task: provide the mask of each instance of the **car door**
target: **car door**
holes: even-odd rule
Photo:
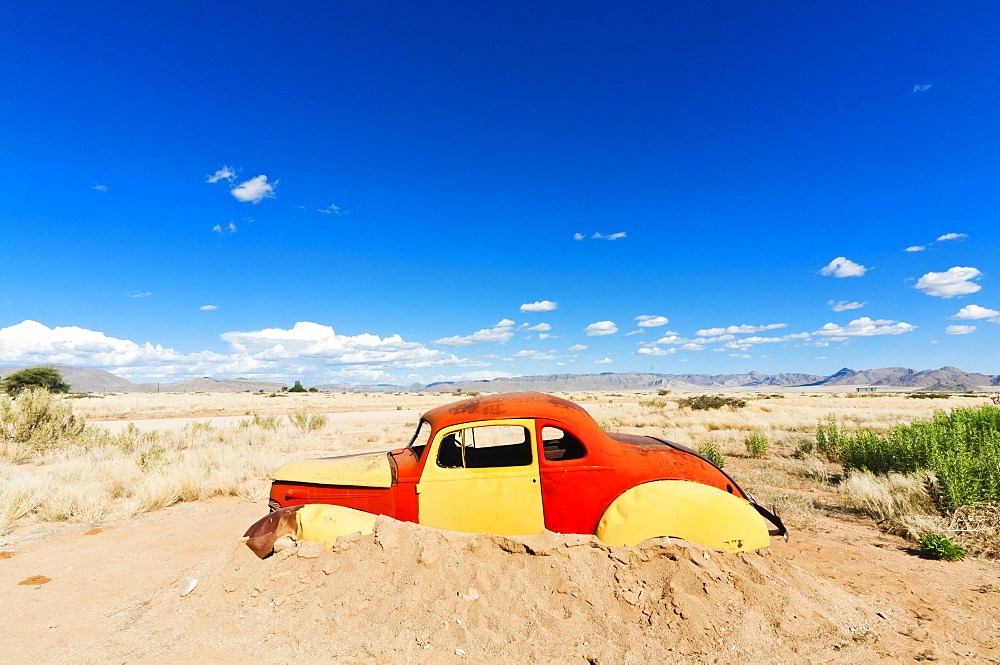
[[[467,423],[444,428],[435,435],[417,488],[419,519],[421,524],[444,529],[474,533],[492,533],[502,535],[524,535],[538,533],[544,529],[544,523],[534,422],[528,418]]]

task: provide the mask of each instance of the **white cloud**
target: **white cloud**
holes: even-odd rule
[[[962,233],[956,233],[948,233],[940,236],[935,240],[938,242],[967,238],[969,235]]]
[[[642,347],[637,350],[637,354],[643,355],[660,356],[672,354],[677,352],[677,348],[662,349],[654,346],[652,347]]]
[[[974,325],[949,325],[946,329],[946,334],[951,335],[958,335],[969,334],[973,332],[978,328]]]
[[[823,275],[832,275],[838,278],[853,277],[859,277],[864,275],[869,269],[846,258],[841,256],[834,259],[826,266],[819,271]]]
[[[573,238],[573,239],[577,241],[581,241],[585,239],[585,235],[581,233],[574,233]]]
[[[108,190],[108,186],[101,184],[96,184],[92,186],[92,189],[99,191],[104,192]]]
[[[828,336],[845,337],[891,335],[902,334],[913,330],[917,327],[908,323],[882,319],[874,320],[868,317],[862,317],[851,322],[846,326],[840,326],[833,323],[828,323],[812,334]]]
[[[544,300],[542,301],[538,301],[531,303],[525,303],[520,306],[520,312],[545,312],[557,309],[557,303],[552,301]]]
[[[588,325],[584,330],[587,336],[601,336],[610,335],[618,332],[617,325],[610,321],[599,321]]]
[[[729,354],[728,353],[729,357],[743,359],[749,359],[753,357],[748,354],[739,354],[731,353],[733,354]]]
[[[337,335],[332,327],[310,322],[298,322],[290,329],[275,328],[249,332],[228,332],[220,336],[238,354],[260,362],[295,360],[318,362],[323,364],[368,365],[414,368],[426,367],[459,360],[450,354],[430,349],[416,342],[406,342],[398,334],[383,338],[366,332],[355,336]]]
[[[236,172],[232,167],[224,166],[223,167],[210,176],[206,176],[206,183],[216,183],[222,180],[227,180],[231,182],[236,178]]]
[[[959,312],[948,318],[956,320],[965,320],[984,319],[1000,315],[1000,311],[987,308],[972,304],[961,308]]]
[[[136,291],[125,294],[129,297],[134,298],[142,298],[154,295],[149,291],[143,292],[137,291]]]
[[[915,84],[912,93],[922,92],[920,93],[926,92],[933,87],[934,83],[932,82],[931,83]]]
[[[868,302],[842,301],[837,302],[830,299],[827,303],[833,311],[838,312],[863,308]]]
[[[645,332],[645,330],[640,328],[629,332],[624,334],[624,336],[630,336],[638,334],[641,334]]]
[[[696,343],[688,343],[681,346],[679,350],[696,351],[704,350],[705,348],[704,346]]]
[[[234,222],[229,222],[224,228],[221,224],[216,224],[212,229],[212,231],[220,234],[220,235],[236,233],[238,229]]]
[[[411,372],[399,374],[400,369],[412,370],[446,365],[472,367],[489,365],[483,361],[461,359],[447,352],[430,349],[418,343],[405,341],[398,334],[383,338],[373,334],[337,335],[332,327],[308,322],[301,322],[287,330],[275,328],[248,332],[229,332],[220,336],[231,346],[228,354],[205,351],[187,354],[152,343],[139,344],[78,327],[47,327],[32,320],[0,330],[0,361],[20,364],[61,363],[78,366],[105,368],[120,376],[145,380],[182,380],[199,376],[237,376],[284,381],[291,377],[310,377],[314,383],[345,381],[411,383],[419,378]]]
[[[538,338],[541,340],[552,338],[554,338],[554,336],[548,333],[541,332],[543,333],[539,333]]]
[[[607,240],[612,241],[619,239],[626,238],[627,236],[626,232],[615,232],[617,233],[608,234],[594,233],[591,237],[594,239],[603,239]]]
[[[554,360],[555,356],[551,353],[548,353],[535,350],[521,350],[516,353],[510,358],[507,360],[518,359],[545,360]]]
[[[442,346],[453,347],[465,346],[479,343],[494,343],[503,344],[510,340],[514,333],[514,328],[515,322],[509,319],[503,319],[494,326],[494,327],[480,330],[469,335],[463,336],[453,336],[434,340],[431,342]]]
[[[218,305],[204,305],[197,308],[200,310],[209,311],[213,311],[218,309]]]
[[[721,327],[697,330],[695,334],[700,337],[709,337],[727,334],[740,334],[761,332],[769,330],[787,327],[786,323],[777,323],[775,324],[769,324],[754,326],[743,324],[738,326],[733,325],[723,328]]]
[[[926,250],[927,246],[916,245],[914,246],[910,246],[905,249],[906,252],[918,252]]]
[[[551,325],[547,323],[540,323],[536,325],[529,327],[528,330],[537,331],[547,331],[551,330]]]
[[[342,208],[332,204],[325,208],[317,209],[318,213],[342,215]]]
[[[0,361],[28,364],[41,363],[60,363],[72,365],[112,367],[142,363],[159,363],[185,360],[185,356],[173,350],[150,344],[139,345],[134,342],[106,336],[102,333],[73,326],[49,328],[43,324],[30,320],[26,320],[21,323],[0,330]]]
[[[251,179],[243,182],[230,190],[233,197],[242,202],[251,202],[255,204],[266,198],[274,198],[274,188],[279,182],[269,183],[266,175],[259,175]]]
[[[927,295],[945,298],[949,298],[978,292],[982,287],[977,284],[972,284],[972,280],[980,278],[981,273],[978,269],[970,267],[953,267],[945,272],[928,272],[920,278],[914,288],[922,291]]]
[[[594,361],[595,364],[609,364],[614,363],[612,359],[608,357],[602,358],[604,359]]]
[[[576,344],[568,347],[568,351],[573,352],[577,352],[585,350],[588,348],[586,345]]]
[[[654,327],[659,327],[668,324],[669,320],[667,317],[655,315],[640,315],[635,318],[639,327],[649,328]]]

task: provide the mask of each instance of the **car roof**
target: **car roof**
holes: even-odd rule
[[[453,425],[477,421],[522,418],[547,419],[556,420],[578,431],[587,430],[602,432],[587,411],[573,402],[556,396],[538,392],[520,392],[499,394],[476,397],[436,407],[426,412],[423,417],[436,429]]]

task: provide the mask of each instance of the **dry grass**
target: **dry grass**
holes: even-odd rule
[[[0,440],[0,534],[17,524],[43,520],[99,523],[126,518],[184,501],[194,501],[222,495],[263,502],[269,487],[268,474],[281,464],[294,459],[386,449],[405,444],[417,422],[411,414],[462,398],[451,394],[349,394],[307,393],[272,397],[244,394],[111,395],[68,400],[75,414],[94,419],[247,416],[243,421],[220,427],[201,421],[176,431],[141,431],[133,426],[113,435],[88,425],[89,444],[80,446],[59,446],[37,451]],[[698,411],[677,407],[677,395],[573,393],[565,396],[582,405],[606,430],[655,436],[693,447],[715,443],[726,458],[726,471],[766,505],[776,508],[792,529],[811,529],[820,515],[853,508],[909,536],[934,525],[938,530],[956,529],[970,554],[990,552],[989,538],[1000,543],[1000,513],[970,512],[951,525],[928,509],[918,480],[902,476],[879,480],[854,474],[837,491],[843,470],[804,450],[814,438],[817,423],[833,414],[847,428],[872,427],[885,432],[894,425],[932,416],[934,409],[975,406],[988,401],[985,397],[953,397],[947,400],[915,400],[896,395],[859,398],[833,394],[786,394],[781,400],[740,393],[747,403],[742,409]],[[767,460],[751,459],[743,443],[751,433],[762,433],[770,442]],[[401,413],[397,424],[386,424],[365,412]],[[972,534],[982,534],[980,547],[967,545]],[[350,411],[358,417],[333,417]]]

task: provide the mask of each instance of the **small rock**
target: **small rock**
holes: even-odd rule
[[[191,577],[186,577],[181,580],[178,588],[178,592],[181,597],[184,597],[188,595],[194,590],[198,583],[198,579]]]
[[[460,648],[456,648],[455,651],[455,655],[460,656],[464,656],[466,655],[466,651]]]

